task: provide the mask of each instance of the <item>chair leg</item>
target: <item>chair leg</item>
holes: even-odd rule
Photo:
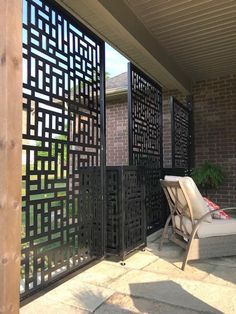
[[[162,235],[159,245],[159,250],[161,251],[165,237],[166,233],[167,233],[169,224],[171,219],[171,215],[169,215],[169,217],[167,219]]]
[[[187,263],[188,259],[189,248],[188,248],[185,254],[185,255],[182,265],[181,270],[184,271]]]
[[[181,271],[184,271],[187,264],[189,253],[193,239],[193,238],[192,236],[189,240],[186,250],[183,261],[181,269],[183,270]]]

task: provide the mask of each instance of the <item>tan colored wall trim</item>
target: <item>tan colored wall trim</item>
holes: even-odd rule
[[[17,0],[1,0],[0,5],[0,96],[0,179],[0,314],[19,313],[19,291],[20,269],[20,264],[21,216],[21,152],[22,148],[21,137],[22,132],[21,128],[22,112],[22,39],[21,35],[22,29],[22,13],[21,1]]]
[[[111,103],[118,102],[116,103],[123,102],[128,102],[128,90],[126,89],[119,89],[121,90],[116,89],[118,90],[108,91],[106,94],[106,104]]]

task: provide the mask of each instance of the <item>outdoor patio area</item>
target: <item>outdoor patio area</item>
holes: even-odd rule
[[[160,231],[148,237],[148,245],[144,251],[138,251],[126,260],[124,267],[118,262],[106,260],[102,261],[80,273],[74,274],[71,278],[50,291],[45,289],[38,298],[27,304],[22,306],[20,314],[52,313],[105,313],[179,313],[183,314],[192,313],[236,313],[236,257],[218,258],[190,262],[184,272],[180,270],[182,259],[182,250],[169,242],[165,244],[161,252],[157,249],[160,236]]]
[[[228,0],[122,0],[118,1],[104,0],[11,0],[1,2],[0,19],[0,108],[0,314],[147,313],[159,314],[214,313],[236,314],[236,35],[236,1]]]

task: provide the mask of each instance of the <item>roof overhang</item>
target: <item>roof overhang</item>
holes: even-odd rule
[[[200,0],[196,1],[186,0],[101,0],[57,0],[69,11],[84,23],[102,38],[113,46],[135,64],[166,89],[177,89],[186,94],[190,92],[192,82],[209,78],[236,74],[236,0]]]
[[[161,85],[169,89],[177,89],[181,91],[185,94],[189,93],[191,89],[191,81],[168,55],[167,51],[165,50],[139,20],[129,7],[123,1],[105,0],[82,0],[78,1],[70,0],[56,0],[71,13],[85,24],[107,42],[109,43],[150,76]]]
[[[128,95],[127,97],[128,92],[127,88],[123,88],[123,89],[118,88],[116,89],[110,89],[106,91],[106,101],[110,103],[117,102],[121,102],[128,101]]]

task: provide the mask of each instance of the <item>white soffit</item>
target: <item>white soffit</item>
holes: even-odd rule
[[[187,95],[191,89],[191,80],[173,60],[168,54],[166,50],[159,43],[139,19],[129,6],[124,1],[120,0],[56,0],[60,4],[81,21],[85,24],[102,38],[109,43],[159,83],[166,88],[171,89],[178,89]],[[133,2],[139,3],[138,0]]]
[[[236,73],[236,0],[124,0],[127,5],[156,40],[163,46],[174,61],[192,80],[206,79],[207,78],[227,75]]]

